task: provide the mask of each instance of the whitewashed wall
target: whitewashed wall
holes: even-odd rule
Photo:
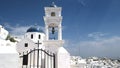
[[[0,39],[6,39],[7,35],[8,35],[8,31],[6,30],[0,25]]]
[[[0,54],[0,68],[18,68],[18,57],[20,57],[16,54]]]
[[[29,32],[25,34],[25,38],[26,38],[30,39],[34,42],[37,43],[38,41],[38,39],[40,43],[41,42],[45,39],[45,34],[44,33],[34,32]],[[31,38],[31,34],[33,34],[33,39],[31,39]],[[41,37],[39,40],[39,34]]]
[[[58,49],[57,58],[57,68],[70,68],[70,55],[65,48],[61,47]]]
[[[37,48],[37,44],[36,46],[33,41],[27,38],[23,39],[21,39],[23,40],[19,42],[16,47],[17,52],[21,53],[29,51],[31,49]],[[25,47],[25,43],[28,43],[28,47]]]

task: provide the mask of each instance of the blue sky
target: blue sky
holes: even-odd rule
[[[0,0],[0,24],[4,26],[11,34],[16,36],[20,36],[24,34],[26,30],[24,30],[30,27],[30,26],[35,24],[37,23],[42,28],[44,27],[44,23],[43,19],[44,13],[44,8],[45,6],[49,6],[52,2],[55,2],[57,6],[63,7],[62,8],[63,23],[62,21],[63,28],[63,39],[66,40],[64,47],[72,54],[70,55],[79,55],[83,57],[93,56],[97,56],[101,57],[105,56],[108,57],[112,57],[116,58],[120,57],[120,41],[120,30],[119,32],[120,26],[120,0]]]

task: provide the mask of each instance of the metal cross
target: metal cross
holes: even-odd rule
[[[39,48],[39,44],[43,44],[41,43],[40,43],[38,39],[38,43],[34,43],[37,44],[38,44],[38,50]]]

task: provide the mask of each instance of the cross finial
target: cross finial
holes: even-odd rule
[[[53,1],[52,4],[51,3],[50,7],[57,7]]]

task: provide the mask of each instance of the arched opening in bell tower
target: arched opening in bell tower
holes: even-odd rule
[[[58,40],[58,27],[49,27],[49,40]]]
[[[51,16],[55,16],[55,12],[51,12]]]

